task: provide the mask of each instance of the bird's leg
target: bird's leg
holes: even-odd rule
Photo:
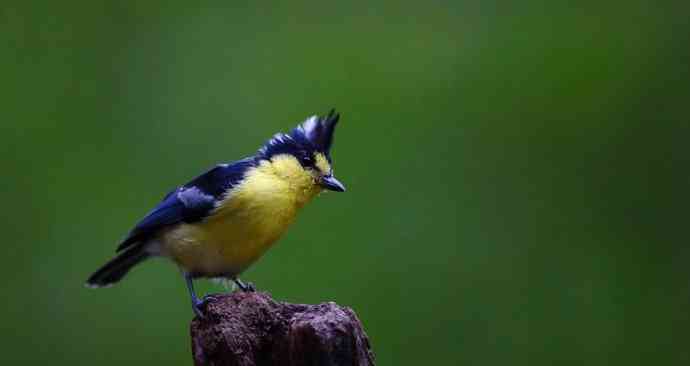
[[[251,283],[244,283],[236,277],[231,278],[235,283],[242,291],[247,292],[255,292],[256,290],[253,284]]]
[[[193,286],[193,278],[189,273],[185,273],[184,275],[186,282],[187,287],[191,300],[193,312],[200,318],[205,318],[201,310],[201,306],[204,302],[197,297]]]

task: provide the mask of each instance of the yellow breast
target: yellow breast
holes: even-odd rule
[[[229,191],[210,216],[201,222],[192,224],[182,224],[162,234],[163,251],[180,265],[186,271],[210,276],[239,274],[258,259],[274,243],[281,237],[294,220],[299,209],[319,193],[320,189],[310,174],[303,169],[295,159],[287,156],[279,156],[270,161],[265,161],[249,172],[241,184]]]

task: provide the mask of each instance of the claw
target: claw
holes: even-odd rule
[[[192,300],[192,307],[195,314],[201,318],[205,318],[205,315],[203,313],[205,305],[206,306],[211,302],[212,302],[219,298],[218,295],[212,294],[207,294],[200,299],[196,298]]]
[[[217,295],[213,294],[208,294],[204,296],[203,296],[201,300],[202,303],[207,303],[215,300],[219,297]]]

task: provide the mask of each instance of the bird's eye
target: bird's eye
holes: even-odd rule
[[[313,158],[310,154],[306,153],[300,157],[300,161],[302,165],[307,166],[309,166],[313,164]]]

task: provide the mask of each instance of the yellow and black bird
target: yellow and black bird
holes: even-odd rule
[[[339,115],[333,110],[326,116],[309,118],[289,133],[278,133],[253,156],[227,164],[220,164],[166,195],[160,203],[133,228],[117,248],[118,255],[88,278],[87,287],[101,287],[111,285],[121,280],[132,267],[151,257],[165,257],[175,262],[183,272],[191,298],[194,312],[201,316],[202,301],[194,294],[193,283],[194,278],[227,278],[233,280],[242,290],[251,291],[252,287],[241,282],[237,277],[265,253],[285,232],[303,206],[324,190],[343,192],[346,188],[334,177],[330,151]]]

